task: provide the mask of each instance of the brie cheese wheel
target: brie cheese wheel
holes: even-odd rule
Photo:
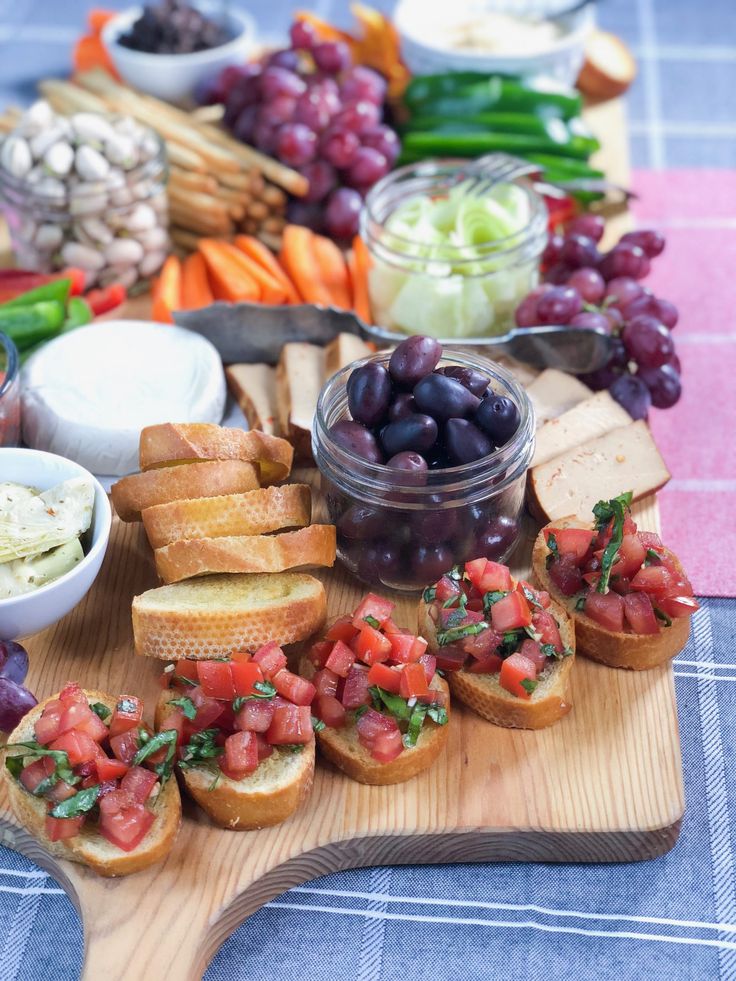
[[[121,320],[90,324],[50,341],[29,360],[21,375],[23,438],[26,445],[70,458],[95,474],[124,475],[138,470],[139,436],[142,428],[167,421],[221,423],[226,399],[225,379],[220,357],[214,346],[202,336],[182,328],[141,321]]]

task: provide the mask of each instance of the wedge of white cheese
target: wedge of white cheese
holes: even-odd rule
[[[631,418],[625,409],[611,397],[607,391],[600,391],[581,402],[557,418],[546,421],[536,432],[536,445],[532,466],[537,466],[573,448],[630,423]]]
[[[276,386],[279,421],[283,435],[293,444],[297,458],[311,459],[311,434],[312,424],[325,372],[325,349],[319,346],[300,342],[284,344],[276,371]]]
[[[528,482],[528,498],[530,511],[542,522],[552,521],[567,516],[575,516],[588,521],[596,501],[609,499],[631,490],[635,501],[659,489],[668,482],[670,474],[645,422],[640,420],[619,428],[553,458],[531,470]]]
[[[245,415],[251,429],[257,429],[265,433],[278,436],[282,435],[278,414],[276,394],[276,373],[274,368],[266,364],[233,364],[226,368],[226,378],[230,391]]]
[[[527,393],[533,404],[538,428],[549,420],[558,417],[580,402],[588,398],[594,393],[581,382],[576,377],[556,369],[547,369],[542,372],[527,386]]]

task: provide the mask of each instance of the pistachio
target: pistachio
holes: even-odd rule
[[[91,241],[105,245],[109,244],[113,238],[113,233],[101,218],[94,217],[84,219],[79,222],[79,226],[84,235]]]
[[[54,124],[42,130],[30,140],[30,149],[34,159],[39,160],[44,157],[47,150],[57,142],[68,138],[68,126],[61,124],[62,117],[58,117]]]
[[[33,165],[31,150],[26,140],[19,136],[10,134],[4,141],[0,153],[0,162],[5,170],[15,178],[22,179],[29,173]]]
[[[67,199],[67,189],[62,181],[54,177],[48,176],[43,176],[35,185],[35,192],[40,198],[44,199],[44,203],[57,207],[59,207],[65,203]]]
[[[154,228],[157,224],[157,219],[156,212],[148,204],[142,203],[135,206],[129,215],[125,218],[125,227],[132,233],[150,230]]]
[[[105,155],[110,163],[120,166],[125,170],[129,170],[135,166],[139,160],[138,150],[135,143],[132,138],[119,134],[115,134],[105,142],[104,149]]]
[[[78,147],[75,155],[75,167],[77,174],[85,181],[104,179],[109,173],[110,165],[103,155],[92,147],[88,145],[83,145]]]
[[[43,99],[39,99],[28,108],[23,115],[22,121],[38,128],[38,129],[47,127],[51,125],[54,119],[54,114],[52,109],[48,102]]]
[[[114,138],[115,131],[109,121],[99,114],[88,112],[80,112],[70,116],[70,123],[76,140],[81,143],[86,143],[93,147],[100,149],[107,140]]]
[[[147,251],[151,251],[163,249],[168,247],[169,240],[167,231],[158,224],[156,227],[137,233],[137,238]]]
[[[108,198],[106,194],[101,194],[77,193],[77,189],[74,189],[69,206],[70,213],[74,216],[93,215],[98,214],[106,208],[108,202]]]
[[[67,175],[70,171],[75,157],[74,151],[69,143],[62,141],[55,143],[45,152],[43,160],[46,168],[52,176],[62,177]]]

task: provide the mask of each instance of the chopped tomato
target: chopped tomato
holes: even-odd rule
[[[87,293],[85,298],[91,309],[95,317],[99,316],[112,310],[124,303],[127,297],[126,289],[124,285],[120,283],[113,283],[105,287],[91,290]]]
[[[132,728],[136,728],[140,725],[143,715],[143,704],[137,697],[125,695],[119,698],[113,711],[109,726],[109,736],[115,736]]]
[[[269,642],[258,650],[253,657],[253,661],[260,665],[264,675],[265,679],[270,680],[279,671],[287,666],[287,659],[280,646],[274,642]]]
[[[639,540],[646,549],[651,549],[658,551],[664,547],[661,539],[656,533],[638,531],[638,536]]]
[[[399,692],[401,696],[408,699],[413,698],[424,699],[430,694],[425,671],[424,666],[418,663],[406,664],[400,674],[400,688]]]
[[[460,670],[463,666],[467,657],[466,651],[458,644],[450,644],[439,648],[437,652],[437,668],[444,671],[453,671]]]
[[[160,726],[160,731],[172,730],[177,733],[177,746],[182,745],[185,740],[185,734],[188,735],[188,721],[180,707],[167,706],[167,714]]]
[[[50,745],[50,750],[66,752],[72,767],[96,759],[100,750],[99,745],[92,739],[81,731],[72,730],[63,734]]]
[[[232,700],[235,695],[235,691],[230,663],[221,661],[197,661],[197,671],[200,684],[206,696],[221,700]]]
[[[402,672],[396,670],[383,663],[377,663],[372,665],[368,673],[368,684],[377,686],[391,693],[398,694],[400,690],[401,676]]]
[[[642,591],[654,595],[663,595],[668,591],[674,580],[673,574],[663,565],[650,565],[640,569],[631,580],[631,588],[635,591]]]
[[[50,841],[54,842],[68,839],[77,835],[83,826],[85,821],[85,815],[83,814],[76,817],[68,818],[57,818],[47,815],[45,819],[45,833]]]
[[[60,724],[62,712],[61,705],[57,711],[49,711],[48,706],[44,711],[35,724],[34,731],[36,741],[43,745],[47,745],[56,739],[60,734]]]
[[[460,584],[455,580],[444,574],[440,579],[435,586],[436,594],[435,598],[438,603],[444,603],[453,598],[461,596],[462,590]]]
[[[391,649],[390,659],[396,662],[405,663],[410,663],[418,660],[425,653],[427,646],[427,642],[424,638],[415,636],[409,633],[402,633],[390,635]]]
[[[128,769],[128,765],[116,759],[99,758],[96,762],[96,766],[97,776],[100,782],[104,782],[118,779],[123,777]],[[163,729],[168,728],[164,724]]]
[[[273,745],[294,744],[308,743],[312,738],[313,733],[309,706],[292,705],[288,704],[275,706],[273,719],[266,735],[267,741]]]
[[[340,640],[349,644],[357,634],[357,629],[353,624],[353,617],[349,615],[345,615],[338,618],[325,634],[325,640],[333,642]]]
[[[139,748],[139,729],[132,729],[110,739],[110,747],[115,757],[125,764],[130,765]]]
[[[198,661],[190,659],[182,659],[175,662],[174,676],[175,675],[193,682],[198,683],[199,679],[197,666]]]
[[[318,695],[328,695],[336,697],[340,680],[338,675],[326,668],[316,672],[312,680]]]
[[[323,669],[334,645],[334,641],[329,640],[325,640],[314,643],[310,650],[309,659],[315,667]],[[350,640],[357,635],[357,631],[353,630]]]
[[[612,568],[612,574],[623,577],[631,577],[641,568],[646,556],[646,548],[635,534],[623,535],[623,537],[616,560]]]
[[[586,595],[584,613],[607,630],[618,632],[623,631],[623,601],[621,596],[612,591],[606,594],[591,592]]]
[[[39,784],[50,776],[55,772],[55,763],[51,757],[42,757],[22,769],[19,778],[20,782],[30,793],[34,793]]]
[[[465,571],[471,582],[481,594],[497,591],[509,592],[512,588],[512,579],[510,571],[507,566],[485,559],[477,559],[465,564]]]
[[[388,636],[396,634],[410,634],[410,631],[404,628],[399,627],[392,618],[389,618],[381,624],[381,631]]]
[[[625,619],[634,633],[645,635],[659,633],[659,627],[650,598],[647,593],[631,593],[623,597],[623,609]]]
[[[272,677],[272,682],[279,694],[288,699],[296,705],[301,706],[310,706],[316,693],[315,687],[311,682],[292,672],[287,669],[283,669]]]
[[[245,651],[233,651],[230,656],[231,658],[231,668],[234,663],[241,664],[251,662],[252,660],[252,653]]]
[[[145,803],[158,780],[157,774],[140,766],[133,766],[127,772],[121,780],[120,789],[131,794],[131,795],[138,803]]]
[[[570,556],[562,556],[557,560],[552,561],[548,569],[551,580],[563,595],[572,596],[583,588],[583,580],[581,571]]]
[[[395,719],[369,708],[357,721],[358,740],[370,752],[373,757],[381,762],[389,762],[397,757],[403,751],[403,745],[401,732]]]
[[[72,729],[85,733],[98,743],[108,736],[108,728],[89,706],[85,699],[84,703],[74,701],[65,708],[60,721],[59,730],[62,734]]]
[[[346,709],[337,698],[327,694],[322,695],[318,694],[314,703],[314,708],[316,716],[327,726],[331,728],[341,728],[345,725],[346,719]]]
[[[484,658],[490,654],[495,652],[502,640],[502,636],[492,628],[482,629],[479,633],[462,638],[459,642],[459,645],[464,652],[470,655],[474,658]]]
[[[491,652],[479,658],[474,658],[468,665],[467,670],[472,673],[487,674],[494,674],[499,672],[503,663],[503,659],[495,652]]]
[[[59,701],[64,705],[75,703],[86,705],[88,704],[87,699],[80,685],[75,682],[68,682],[62,689],[59,694]]]
[[[220,759],[220,767],[227,776],[235,780],[241,779],[250,773],[254,772],[258,766],[258,747],[255,733],[250,731],[239,731],[227,737],[224,744],[225,753]]]
[[[518,652],[511,655],[504,660],[500,670],[499,682],[501,686],[512,694],[527,700],[531,698],[531,692],[526,689],[522,683],[536,681],[537,673],[535,664],[525,656]]]
[[[530,625],[532,621],[531,611],[528,603],[523,595],[515,590],[491,606],[491,619],[493,628],[501,633],[518,629]]]
[[[361,666],[354,665],[345,681],[342,699],[343,706],[347,709],[356,709],[362,705],[369,704],[371,700],[369,692],[368,671]]]
[[[368,593],[355,610],[352,618],[354,626],[361,630],[366,618],[371,617],[378,621],[379,625],[381,625],[390,618],[395,607],[394,603],[387,599],[379,596],[373,593]]]
[[[559,554],[569,556],[578,566],[585,557],[590,549],[595,534],[593,530],[574,528],[567,528],[552,531],[555,537]],[[545,532],[545,537],[548,538],[549,532]]]
[[[245,702],[235,717],[235,726],[240,730],[266,733],[272,722],[275,707],[271,699],[253,699]]]
[[[260,762],[272,755],[274,751],[272,746],[267,741],[265,737],[262,733],[255,733],[256,737],[258,756],[259,763]]]
[[[230,666],[235,695],[238,696],[250,696],[257,692],[255,684],[264,682],[264,676],[260,665],[254,662],[251,661],[247,662],[232,662]]]
[[[429,685],[433,679],[436,673],[436,658],[433,654],[425,654],[420,657],[419,662],[424,668],[427,684]]]
[[[657,607],[666,615],[672,618],[676,618],[691,615],[699,609],[699,603],[691,596],[680,596],[676,597],[666,596],[657,600]]]
[[[193,703],[197,711],[194,722],[197,729],[206,729],[221,717],[224,708],[223,703],[206,695],[201,687],[198,686],[190,689],[188,696]]]
[[[522,642],[519,653],[533,663],[536,673],[535,677],[544,669],[547,659],[547,657],[542,650],[541,644],[531,638],[527,638]]]
[[[364,623],[353,643],[353,649],[357,657],[365,663],[370,665],[379,661],[386,661],[390,657],[392,648],[391,640],[369,624]]]
[[[538,610],[533,613],[532,622],[535,631],[541,635],[541,644],[548,644],[553,646],[558,653],[563,650],[563,646],[558,626],[553,616],[547,610]]]
[[[330,654],[325,663],[325,667],[340,677],[346,678],[355,661],[355,653],[342,641],[338,639],[335,643]]]
[[[131,795],[121,790],[117,790],[107,794],[99,800],[99,832],[109,841],[124,851],[129,852],[133,850],[141,843],[154,821],[154,815],[140,803],[135,801]],[[119,738],[125,738],[125,734]]]

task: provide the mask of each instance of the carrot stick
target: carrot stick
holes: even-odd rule
[[[280,280],[276,278],[258,262],[253,259],[234,244],[227,243],[234,254],[234,260],[246,268],[258,284],[261,290],[261,302],[267,305],[281,305],[288,303],[288,295]]]
[[[115,11],[98,8],[94,8],[88,12],[87,18],[90,31],[94,35],[100,35],[102,30],[108,22],[116,15]]]
[[[207,274],[207,267],[203,256],[198,252],[190,255],[184,260],[182,268],[182,308],[186,310],[200,309],[212,303],[214,298]]]
[[[78,39],[73,49],[72,58],[73,70],[75,74],[84,73],[101,67],[117,81],[119,77],[108,52],[100,37],[96,35],[84,35]]]
[[[153,320],[164,323],[173,323],[172,311],[180,309],[182,304],[181,291],[181,263],[177,256],[171,255],[166,259],[154,288],[153,295],[152,316]]]
[[[332,240],[320,235],[313,235],[313,246],[319,266],[322,280],[332,297],[332,306],[348,310],[352,309],[352,299],[348,271],[342,251]]]
[[[370,306],[368,286],[368,274],[370,263],[370,257],[366,245],[360,236],[355,236],[348,262],[350,271],[353,294],[353,307],[359,318],[366,324],[372,324],[372,315]]]
[[[309,229],[298,225],[287,225],[283,231],[281,251],[279,257],[281,262],[297,289],[304,302],[330,306],[333,301],[331,293],[322,280],[320,267],[314,249],[314,235]]]
[[[227,242],[214,239],[202,238],[199,244],[199,250],[205,260],[212,288],[213,294],[216,299],[232,302],[259,302],[261,298],[261,290],[258,282],[252,275],[249,267],[239,261],[243,258],[241,253]]]
[[[288,303],[297,304],[302,302],[298,292],[291,280],[269,248],[252,235],[237,235],[234,239],[234,244],[238,249],[268,272],[279,283],[286,294]]]

